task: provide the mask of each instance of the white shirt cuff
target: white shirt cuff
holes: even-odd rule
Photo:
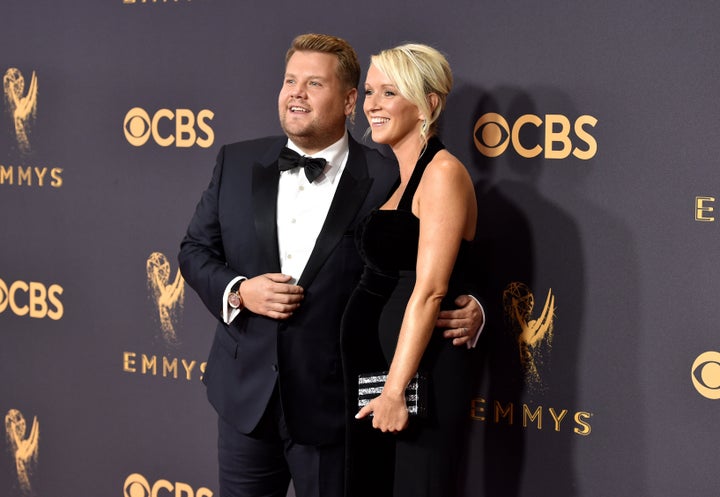
[[[230,281],[226,288],[223,295],[222,308],[222,316],[224,323],[229,325],[237,316],[241,311],[241,309],[234,309],[228,305],[228,298],[232,288],[237,282],[242,281],[247,279],[247,277],[239,276]]]

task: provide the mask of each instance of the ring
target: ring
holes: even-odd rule
[[[467,328],[463,327],[462,330],[462,334],[465,335],[467,334]]]

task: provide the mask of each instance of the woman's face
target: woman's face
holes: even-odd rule
[[[411,136],[419,138],[422,119],[418,107],[402,96],[391,80],[375,66],[371,64],[368,71],[365,83],[365,97],[363,105],[363,109],[370,126],[373,141],[392,146]]]

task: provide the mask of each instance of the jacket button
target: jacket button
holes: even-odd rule
[[[279,369],[277,364],[272,364],[272,370],[275,372],[277,372]]]

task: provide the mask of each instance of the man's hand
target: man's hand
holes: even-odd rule
[[[243,301],[244,307],[256,314],[280,320],[289,318],[298,307],[303,299],[303,289],[299,286],[287,283],[293,277],[279,273],[267,273],[243,281],[240,286],[240,293]]]
[[[438,316],[436,326],[440,328],[447,328],[443,333],[444,338],[452,339],[455,346],[467,346],[472,343],[476,335],[483,324],[484,320],[484,315],[481,307],[475,299],[467,295],[461,295],[453,302],[459,307],[458,309],[441,311]]]

